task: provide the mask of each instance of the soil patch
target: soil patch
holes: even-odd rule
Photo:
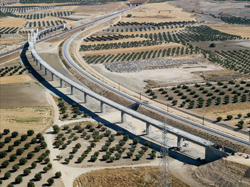
[[[99,186],[106,187],[115,186],[124,187],[131,186],[129,187],[148,186],[154,186],[157,184],[158,168],[159,167],[153,167],[149,166],[151,167],[143,167],[129,168],[107,169],[89,172],[85,174],[81,175],[74,181],[73,186],[76,187],[78,183],[78,178],[83,186],[90,187],[94,187]],[[187,187],[190,186],[186,184],[179,179],[172,175],[172,186],[175,187]]]
[[[2,63],[8,60],[10,60],[14,58],[19,56],[20,54],[20,52],[17,52],[13,53],[9,55],[5,56],[1,58],[0,59],[0,63]]]
[[[14,27],[12,26],[22,28],[25,23],[25,18],[19,18],[11,17],[7,17],[5,18],[1,18],[0,21],[0,26],[3,27]]]

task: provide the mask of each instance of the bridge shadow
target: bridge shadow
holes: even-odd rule
[[[138,136],[121,127],[102,118],[100,116],[86,108],[81,105],[72,99],[66,94],[65,94],[54,87],[35,70],[28,60],[26,56],[26,53],[28,49],[28,43],[26,43],[22,51],[20,56],[24,65],[28,67],[31,72],[32,76],[35,78],[45,87],[59,97],[63,98],[65,101],[72,105],[72,104],[76,103],[80,110],[87,114],[91,117],[98,122],[99,122],[116,131],[122,131],[126,134],[132,139],[137,138],[141,141],[139,142],[143,144],[146,142],[150,142],[151,144],[151,148],[157,150],[155,151],[160,151],[161,149],[161,145],[157,144],[146,139],[142,136]],[[192,165],[198,166],[203,164],[192,158],[177,152],[170,150],[169,151],[169,156],[182,162],[185,163]]]

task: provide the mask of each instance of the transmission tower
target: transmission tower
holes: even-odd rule
[[[162,138],[161,149],[160,154],[161,152],[161,159],[159,165],[158,177],[158,181],[157,186],[160,187],[172,187],[171,172],[170,173],[169,158],[169,154],[167,146],[167,132],[166,123],[166,119],[164,116],[164,122],[162,126]]]

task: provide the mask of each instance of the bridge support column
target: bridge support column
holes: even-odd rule
[[[64,82],[61,78],[60,81],[60,87],[64,87]]]
[[[151,129],[152,125],[150,123],[146,123],[146,133],[147,135],[151,135]]]
[[[45,75],[48,75],[48,70],[49,69],[45,68]]]
[[[84,93],[84,102],[87,103],[88,103],[89,99],[89,98],[88,94]]]
[[[183,147],[183,137],[179,136],[177,138],[177,147]]]
[[[40,65],[39,64],[39,61],[38,60],[34,60],[36,61],[36,66]]]
[[[51,72],[52,77],[52,81],[55,81],[55,75],[52,73]]]
[[[125,123],[126,121],[126,112],[125,114],[122,110],[121,113],[121,123]]]
[[[43,70],[43,66],[40,62],[40,70]]]
[[[101,113],[104,113],[105,111],[105,103],[101,101]]]
[[[75,87],[71,86],[71,95],[74,95],[75,93]]]

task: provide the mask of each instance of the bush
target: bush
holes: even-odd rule
[[[6,172],[4,175],[5,180],[6,179],[9,179],[11,177],[11,173],[10,172]]]
[[[10,161],[15,161],[17,158],[18,157],[14,154],[12,155],[10,155]]]
[[[137,154],[139,155],[136,155],[136,160],[140,160],[141,156],[141,154]]]
[[[19,165],[16,164],[12,166],[12,169],[14,172],[18,170],[19,169]]]
[[[104,161],[108,160],[109,159],[109,155],[103,155],[102,158]]]
[[[97,160],[97,156],[93,155],[93,157],[92,155],[90,159],[93,163],[94,162]]]
[[[41,149],[41,147],[39,146],[37,146],[33,149],[37,152],[39,152]]]
[[[148,147],[150,147],[150,142],[145,142],[144,145]]]
[[[15,179],[15,182],[19,184],[23,181],[22,177],[21,176],[17,176]]]
[[[153,159],[157,156],[156,155],[155,153],[151,153],[150,156],[151,159]]]
[[[52,168],[52,164],[50,162],[48,165],[47,163],[47,166],[50,170]]]
[[[84,160],[83,157],[78,157],[77,162],[80,163]]]
[[[107,151],[108,150],[108,146],[102,146],[102,151]]]
[[[211,43],[209,47],[216,47],[216,44],[215,43]]]
[[[33,157],[34,157],[34,153],[32,152],[31,152],[27,154],[27,158],[30,159]]]
[[[27,135],[22,135],[21,137],[21,141],[23,141],[27,140]]]
[[[43,170],[46,174],[49,169],[47,166],[43,168]]]
[[[60,178],[62,174],[61,173],[60,171],[59,171],[55,173],[55,177],[58,178]]]
[[[118,161],[121,157],[121,154],[117,153],[116,152],[115,156]]]
[[[47,143],[45,142],[41,142],[41,144],[40,144],[43,149],[47,147]]]
[[[6,145],[5,144],[4,142],[0,142],[0,148],[2,148]]]
[[[11,131],[8,129],[4,129],[3,133],[4,131],[3,135],[4,133],[5,135],[9,133]]]
[[[60,131],[60,127],[57,125],[53,125],[52,128],[53,126],[53,130],[55,134],[58,134]]]
[[[139,143],[139,139],[138,138],[134,138],[136,139],[133,139],[133,144],[138,144]]]
[[[110,157],[110,161],[113,162],[115,159],[115,157]]]
[[[20,140],[16,140],[14,143],[14,146],[17,146],[21,144],[21,141]]]
[[[238,118],[241,118],[242,116],[242,114],[238,114]]]
[[[31,144],[33,144],[37,143],[37,139],[36,138],[32,138],[31,140]]]
[[[127,157],[131,158],[133,156],[133,152],[127,152]]]
[[[120,136],[118,135],[123,135],[123,131],[117,131],[117,135]]]
[[[74,157],[75,156],[71,154],[70,156],[69,154],[69,159],[73,159]]]
[[[4,168],[6,168],[9,164],[9,162],[10,161],[6,160],[2,162],[1,166]]]
[[[67,158],[64,159],[66,160],[64,160],[66,164],[67,164],[71,161]]]
[[[227,119],[230,120],[234,117],[231,115],[227,115]]]
[[[129,137],[128,135],[124,135],[123,138],[124,141],[126,141],[130,138]]]
[[[47,165],[50,161],[50,158],[45,158],[44,160]]]
[[[13,131],[15,132],[12,132],[12,137],[14,138],[18,136],[18,132],[17,131]]]
[[[35,184],[31,181],[27,183],[27,187],[35,187]]]
[[[23,164],[27,163],[27,159],[25,158],[21,158],[19,161],[20,166],[21,165],[25,165]]]
[[[9,143],[11,141],[11,137],[6,137],[5,139],[5,143]]]
[[[40,173],[36,173],[38,174],[35,174],[34,178],[38,181],[40,181],[42,179],[42,175]]]
[[[27,143],[23,146],[27,149],[30,147],[30,143]]]
[[[32,130],[28,130],[27,133],[28,136],[32,136],[34,133],[34,131]]]
[[[73,148],[72,151],[74,153],[75,153],[79,150],[77,148]]]
[[[30,169],[26,168],[25,170],[24,168],[23,174],[27,176],[28,175],[31,173]]]
[[[4,158],[7,154],[5,151],[1,151],[3,152],[0,152],[0,158]]]
[[[222,117],[217,117],[217,122],[218,122],[222,120]]]
[[[49,178],[47,181],[49,185],[52,185],[54,183],[54,179],[53,178]]]
[[[36,168],[37,164],[36,162],[32,162],[31,165],[31,166],[33,169]]]

